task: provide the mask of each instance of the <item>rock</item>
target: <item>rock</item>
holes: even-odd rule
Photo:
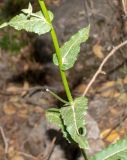
[[[46,132],[46,122],[43,117],[40,122],[36,124],[34,123],[36,122],[33,122],[34,126],[31,130],[29,127],[29,130],[26,129],[23,134],[26,132],[26,136],[28,137],[26,141],[24,146],[26,151],[27,151],[32,154],[32,155],[37,156],[41,153],[44,153],[46,149],[46,146],[47,140],[45,132]]]
[[[86,150],[87,154],[91,156],[100,151],[104,148],[104,144],[100,137],[100,132],[97,122],[89,115],[91,114],[87,114],[86,116],[87,130],[87,137],[89,144],[89,148],[90,149]]]

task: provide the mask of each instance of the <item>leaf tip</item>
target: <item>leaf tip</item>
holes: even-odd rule
[[[22,9],[21,11],[26,14],[31,14],[33,10],[31,3],[29,1],[28,8],[26,9]]]
[[[2,24],[1,23],[0,28],[4,28],[4,27],[8,26],[8,23],[6,22]]]

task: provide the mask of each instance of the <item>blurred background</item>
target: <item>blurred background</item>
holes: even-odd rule
[[[82,157],[76,145],[71,145],[67,142],[66,142],[57,128],[46,121],[45,114],[45,110],[53,106],[60,106],[61,104],[44,89],[49,88],[59,95],[66,99],[58,68],[52,63],[52,55],[54,52],[54,48],[49,32],[48,34],[39,36],[33,33],[28,33],[22,30],[21,32],[15,30],[9,27],[0,30],[0,134],[0,160],[30,160],[82,160]],[[106,55],[110,52],[113,47],[119,44],[127,38],[127,1],[125,0],[67,0],[45,0],[47,6],[54,14],[54,19],[53,23],[57,33],[60,45],[61,46],[65,42],[75,33],[80,29],[90,24],[91,27],[89,39],[85,44],[82,44],[80,54],[74,68],[67,71],[67,75],[72,93],[74,97],[82,95],[91,78],[96,71]],[[127,99],[127,48],[125,45],[111,57],[104,67],[105,75],[99,75],[87,94],[89,101],[89,105],[88,114],[86,118],[88,131],[87,136],[90,145],[90,149],[87,151],[89,155],[92,155],[108,145],[125,136],[127,131],[127,107],[126,109]],[[14,16],[20,13],[22,9],[27,8],[30,1],[32,5],[34,12],[40,10],[38,1],[30,0],[0,0],[0,24],[11,19]],[[5,155],[5,140],[7,141],[7,152]],[[2,138],[4,133],[5,139]]]

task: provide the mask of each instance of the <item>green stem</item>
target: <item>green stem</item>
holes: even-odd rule
[[[41,9],[46,19],[51,26],[51,32],[50,30],[52,38],[56,53],[57,58],[58,60],[59,68],[61,75],[62,80],[66,94],[69,101],[71,104],[73,101],[73,100],[70,90],[66,76],[65,72],[62,70],[62,60],[60,52],[60,49],[56,33],[52,24],[49,16],[48,11],[44,2],[44,0],[39,0],[39,3],[41,7]],[[84,150],[81,150],[82,154],[83,154],[84,160],[88,160],[88,159]]]
[[[55,49],[57,58],[58,59],[60,74],[61,72],[61,76],[65,91],[68,99],[70,103],[74,101],[73,100],[70,90],[67,79],[65,73],[62,69],[62,59],[60,53],[60,49],[58,41],[56,34],[56,33],[52,24],[49,16],[48,11],[43,0],[39,0],[39,3],[41,7],[41,9],[46,19],[51,26],[51,34]]]
[[[86,154],[85,150],[81,149],[82,154],[84,158],[84,160],[88,160],[88,158]]]
[[[52,95],[57,99],[63,103],[70,105],[69,104],[69,103],[60,97],[50,90],[48,89],[45,90],[50,93]]]

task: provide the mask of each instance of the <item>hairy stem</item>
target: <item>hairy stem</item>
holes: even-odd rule
[[[39,3],[41,7],[41,9],[46,19],[51,26],[51,31],[50,31],[53,42],[55,48],[56,54],[58,60],[60,73],[61,73],[61,76],[64,87],[68,100],[70,103],[74,101],[73,100],[70,90],[66,76],[65,72],[62,70],[62,59],[60,53],[60,49],[58,41],[56,34],[56,33],[52,24],[49,16],[48,11],[43,0],[39,0]]]

